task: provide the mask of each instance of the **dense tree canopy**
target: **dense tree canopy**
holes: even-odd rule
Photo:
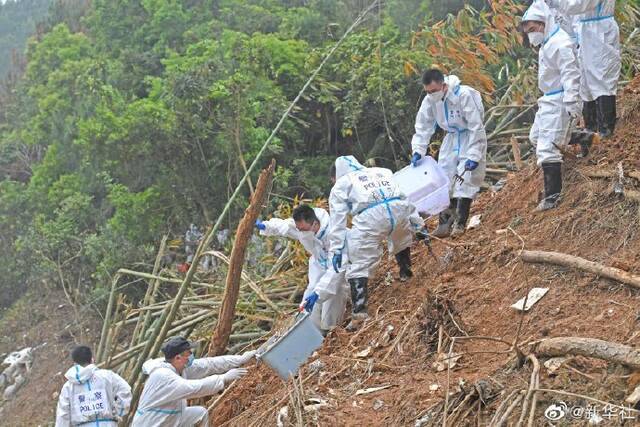
[[[0,231],[0,306],[8,304],[23,289],[46,281],[57,283],[79,298],[102,292],[114,269],[149,260],[162,233],[181,234],[189,223],[211,224],[281,115],[316,66],[370,0],[93,0],[59,0],[54,4],[42,30],[29,42],[23,78],[5,84],[6,101],[0,108]],[[522,5],[510,0],[492,2],[448,2],[440,0],[388,0],[344,43],[287,120],[263,162],[275,156],[279,166],[273,193],[282,196],[319,196],[328,192],[327,168],[337,154],[351,153],[395,168],[407,162],[415,110],[420,99],[419,70],[432,64],[476,78],[488,102],[520,71],[531,78],[533,56],[524,50],[514,29]],[[41,8],[46,1],[23,0],[15,5],[0,7],[0,19],[7,19],[6,7]],[[247,201],[242,197],[226,220],[231,227]],[[31,29],[35,14],[13,20],[12,25]],[[446,38],[465,51],[453,56]],[[2,20],[0,47],[6,42],[7,33]],[[457,14],[438,25],[432,25],[451,11]],[[527,97],[537,96],[533,87]]]

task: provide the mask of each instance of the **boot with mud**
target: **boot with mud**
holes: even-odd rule
[[[440,238],[445,238],[450,235],[454,220],[456,203],[456,199],[451,199],[450,202],[449,208],[443,211],[439,215],[439,223],[437,229],[431,234],[435,237]]]
[[[616,120],[616,95],[610,96],[601,96],[596,99],[597,111],[597,116],[598,128],[601,138],[606,139],[611,137],[614,131]]]
[[[584,158],[588,156],[592,146],[600,141],[600,136],[598,133],[585,128],[586,129],[579,129],[572,131],[569,143],[569,145],[580,145],[580,154],[577,156],[580,158]]]
[[[457,202],[456,212],[455,219],[451,233],[451,237],[456,237],[464,234],[469,215],[472,199],[468,198],[459,198]]]
[[[410,247],[408,247],[394,255],[399,267],[399,278],[400,282],[405,282],[414,275],[413,274],[411,268],[411,256]]]
[[[352,332],[358,329],[368,317],[367,310],[368,292],[367,288],[368,278],[364,277],[350,279],[348,280],[351,292],[352,310],[351,320],[346,329],[347,331]]]
[[[562,163],[558,162],[554,162],[552,163],[542,163],[543,174],[544,178],[544,194],[545,196],[541,202],[537,206],[536,211],[540,212],[555,208],[556,208],[559,202],[561,190],[562,190]]]

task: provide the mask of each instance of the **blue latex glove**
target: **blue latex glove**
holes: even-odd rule
[[[342,253],[340,252],[336,252],[333,256],[332,261],[333,267],[336,273],[338,273],[342,265]]]
[[[422,157],[422,155],[418,153],[414,153],[411,160],[411,163],[413,167],[416,167],[419,161]]]
[[[306,298],[304,304],[304,308],[307,312],[311,313],[315,304],[318,300],[319,299],[319,295],[315,292],[314,292]]]
[[[259,219],[255,221],[255,227],[259,230],[264,231],[266,229],[266,225]]]
[[[471,160],[466,160],[465,165],[465,170],[473,171],[474,170],[478,167],[479,163],[475,161]]]

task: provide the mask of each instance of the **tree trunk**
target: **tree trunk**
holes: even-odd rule
[[[640,289],[640,277],[619,269],[602,265],[582,258],[562,253],[541,251],[531,251],[523,250],[521,256],[523,261],[535,263],[548,263],[562,266],[575,268],[617,281],[636,288]]]
[[[606,341],[592,338],[572,337],[557,337],[555,338],[545,339],[536,345],[535,352],[538,356],[557,357],[567,355],[577,355],[601,359],[625,365],[633,369],[640,369],[640,350],[626,345]]]
[[[275,161],[272,161],[270,166],[262,172],[258,180],[255,191],[249,205],[237,228],[236,237],[230,258],[224,293],[216,327],[213,332],[208,354],[212,356],[224,354],[229,341],[235,314],[235,308],[239,294],[242,270],[247,245],[253,231],[254,224],[260,212],[268,193],[275,169]]]

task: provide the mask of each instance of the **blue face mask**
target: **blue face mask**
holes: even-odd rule
[[[195,355],[192,353],[191,353],[188,358],[188,360],[186,366],[187,367],[188,367],[192,366],[195,359]]]

